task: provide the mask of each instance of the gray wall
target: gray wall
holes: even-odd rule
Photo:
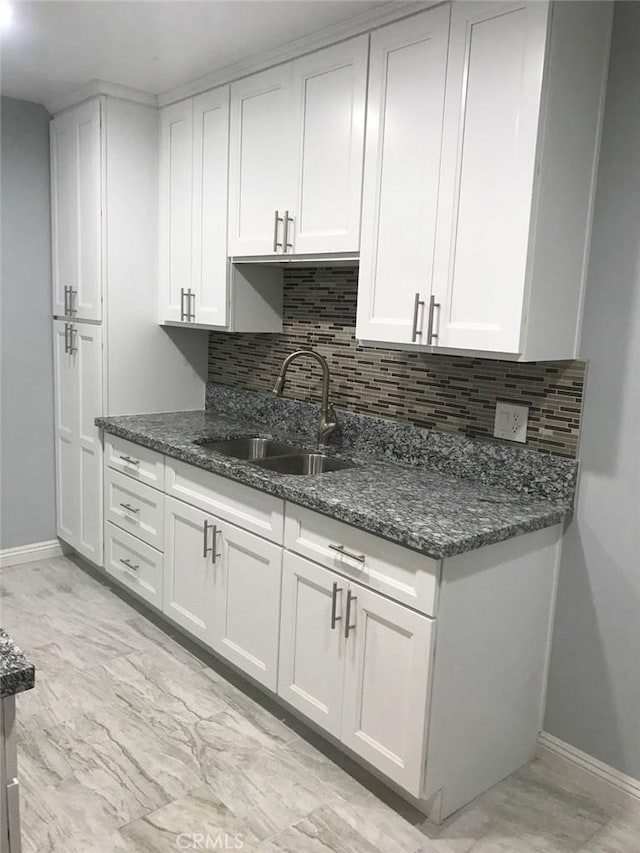
[[[39,105],[2,97],[0,104],[1,281],[0,290],[0,549],[49,540],[55,537],[52,351],[48,113]]]
[[[640,347],[640,3],[616,3],[616,9],[582,342],[582,356],[589,360],[580,452],[582,471],[577,513],[565,540],[562,559],[545,728],[549,732],[631,776],[640,778]]]

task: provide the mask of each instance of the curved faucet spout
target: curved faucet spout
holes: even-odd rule
[[[273,391],[277,396],[281,395],[284,389],[286,374],[290,364],[298,358],[305,356],[311,357],[319,363],[322,369],[322,394],[320,418],[318,429],[318,440],[320,444],[325,444],[330,434],[334,431],[338,424],[335,412],[329,401],[330,370],[326,359],[316,351],[309,349],[303,349],[294,352],[287,356],[283,362],[274,386]]]

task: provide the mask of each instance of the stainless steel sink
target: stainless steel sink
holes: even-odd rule
[[[299,454],[278,457],[256,462],[256,465],[265,469],[284,474],[299,475],[316,475],[328,472],[349,469],[355,467],[355,463],[330,457],[319,453],[297,453]]]
[[[243,460],[256,460],[283,456],[287,454],[301,454],[300,448],[283,443],[260,437],[243,437],[231,439],[211,441],[199,443],[200,446],[227,456]]]

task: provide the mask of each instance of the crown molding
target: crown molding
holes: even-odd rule
[[[301,56],[354,36],[366,33],[399,19],[404,18],[440,4],[444,0],[391,0],[379,7],[290,42],[277,48],[227,66],[207,74],[187,83],[161,93],[157,97],[157,104],[162,107],[193,96]]]
[[[81,87],[45,105],[49,112],[53,115],[90,98],[101,95],[105,95],[149,106],[158,107],[158,96],[133,88],[100,80],[95,78]]]

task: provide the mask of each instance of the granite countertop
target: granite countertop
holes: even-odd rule
[[[379,458],[371,454],[372,447],[361,427],[356,440],[328,448],[328,454],[356,461],[356,467],[314,476],[285,475],[266,470],[246,461],[233,459],[199,446],[198,442],[251,435],[270,437],[313,448],[309,433],[302,435],[295,417],[265,418],[262,410],[260,419],[251,420],[251,411],[237,409],[229,411],[219,410],[98,418],[95,423],[107,432],[204,469],[235,480],[316,511],[435,558],[448,557],[561,522],[571,514],[573,495],[572,488],[555,488],[551,475],[540,468],[533,477],[531,465],[541,465],[535,457],[545,457],[532,451],[526,451],[532,458],[520,473],[543,484],[548,478],[550,497],[517,489],[514,483],[485,482],[480,469],[475,478],[448,474],[446,465],[455,469],[451,462],[451,445],[430,464],[426,458],[419,465],[396,459]],[[395,442],[411,446],[416,454],[416,434],[432,432],[410,428],[400,443],[395,428]],[[573,460],[556,472],[557,477],[574,482],[576,465]],[[490,444],[487,459],[497,468],[505,468],[505,459],[497,458]],[[519,466],[513,462],[506,476],[514,477]],[[387,434],[383,447],[392,445]],[[353,426],[347,423],[343,432],[348,433]],[[317,422],[317,407],[313,416]]]
[[[0,700],[33,688],[35,684],[35,667],[27,659],[23,653],[4,630],[0,627]]]

